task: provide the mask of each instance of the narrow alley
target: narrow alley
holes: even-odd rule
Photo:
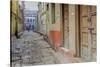
[[[12,41],[13,45],[12,46],[13,50],[11,51],[16,51],[16,47],[18,49],[19,48],[21,52],[22,60],[23,64],[28,65],[26,64],[30,65],[29,64],[33,65],[48,64],[54,64],[58,63],[57,60],[56,61],[52,53],[54,52],[50,46],[51,45],[47,45],[49,44],[45,41],[44,42],[43,36],[41,36],[37,33],[35,33],[31,31],[30,32],[26,31],[25,31],[23,35],[22,35],[20,39],[16,40],[18,39],[13,39],[13,43]]]
[[[24,31],[22,36],[18,39],[14,38],[12,40],[12,49],[13,47],[12,52],[12,60],[16,60],[15,61],[12,61],[12,64],[13,66],[24,65],[22,66],[26,65],[30,65],[28,66],[33,65],[37,65],[52,64],[57,64],[66,63],[73,62],[77,61],[75,62],[80,62],[79,60],[75,60],[73,57],[73,60],[65,60],[69,58],[64,59],[66,58],[59,52],[55,52],[48,43],[44,40],[43,36],[39,34],[32,31]],[[21,60],[17,61],[19,59]]]
[[[10,18],[11,24],[11,30],[10,34],[11,40],[10,44],[11,42],[10,54],[11,52],[10,58],[11,66],[14,67],[15,67],[38,65],[58,64],[76,63],[87,62],[92,62],[96,61],[96,48],[97,50],[96,43],[96,6],[94,5],[82,5],[57,3],[36,2],[32,1],[23,1],[17,0],[19,1],[13,0],[11,0],[10,6],[11,13],[10,11],[11,20]]]

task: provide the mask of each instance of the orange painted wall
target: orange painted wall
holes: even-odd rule
[[[61,44],[61,38],[60,31],[50,31],[49,34],[51,40],[55,48],[59,48]]]

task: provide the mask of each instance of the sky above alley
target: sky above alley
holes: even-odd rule
[[[36,10],[37,12],[38,8],[38,2],[30,1],[25,1],[25,9],[28,10]]]

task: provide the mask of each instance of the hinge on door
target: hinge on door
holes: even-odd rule
[[[96,16],[96,12],[91,12],[91,14],[90,12],[91,16]]]
[[[93,32],[92,32],[94,29],[95,28],[92,27],[88,28],[88,29],[90,33],[92,39],[92,36]]]
[[[88,30],[95,30],[93,29],[95,28],[92,27],[88,28]]]
[[[90,14],[89,12],[90,16],[96,16],[96,12],[90,12]],[[84,15],[81,17],[90,17],[88,15]]]

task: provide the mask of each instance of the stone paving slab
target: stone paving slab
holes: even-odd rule
[[[56,52],[52,49],[48,43],[43,39],[43,36],[41,36],[38,34],[30,31],[30,32],[25,31],[21,37],[20,39],[14,39],[12,42],[13,47],[12,45],[13,50],[11,51],[16,51],[15,47],[16,49],[16,47],[21,48],[22,52],[21,54],[22,56],[23,61],[22,65],[26,65],[24,66],[31,65],[37,65],[52,64],[58,64],[63,63],[64,64],[65,63],[76,62],[72,59],[71,61],[67,59],[65,59],[65,57],[62,53]],[[14,61],[13,63],[15,63]]]
[[[51,56],[54,56],[50,54],[50,50],[51,50],[49,45],[48,44],[48,43],[43,40],[43,36],[40,37],[40,35],[32,32],[25,32],[21,37],[21,38],[15,41],[13,41],[13,45],[14,44],[16,45],[12,47],[20,47],[22,49],[22,53],[23,65],[38,65],[49,64],[56,63],[54,61],[54,57]],[[48,47],[50,48],[47,48]]]

